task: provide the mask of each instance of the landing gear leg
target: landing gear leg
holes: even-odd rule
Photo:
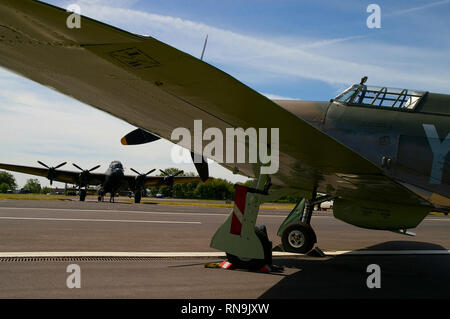
[[[315,205],[324,202],[333,198],[329,196],[324,196],[317,198],[317,191],[315,187],[313,191],[311,200],[307,201],[305,206],[305,200],[303,199],[299,202],[282,224],[277,234],[281,237],[283,248],[285,251],[304,254],[310,252],[317,240],[316,234],[310,224]]]
[[[305,211],[303,215],[302,222],[303,222],[308,225],[310,225],[312,214],[314,210],[315,202],[315,201],[317,198],[317,188],[315,188],[312,193],[312,197],[311,200],[306,203],[306,206]]]
[[[80,197],[80,201],[85,201],[86,196],[87,192],[86,189],[80,189],[79,191]]]
[[[139,190],[135,192],[134,195],[134,202],[136,203],[140,203],[142,195],[142,192],[143,191]]]

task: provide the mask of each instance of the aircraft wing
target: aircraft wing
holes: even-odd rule
[[[28,166],[12,165],[8,164],[0,163],[0,169],[2,169],[33,175],[44,177],[47,177],[49,170],[45,168],[32,167]],[[54,173],[53,181],[72,184],[78,184],[79,180],[80,172],[66,171],[57,169]],[[88,181],[90,185],[98,185],[102,183],[104,179],[104,174],[89,173]]]
[[[272,184],[297,189],[309,194],[316,185],[318,191],[332,195],[413,205],[421,203],[419,197],[384,175],[381,169],[355,152],[237,80],[207,63],[176,49],[153,38],[132,34],[85,17],[81,17],[81,28],[68,29],[65,22],[70,14],[62,9],[36,1],[26,0],[3,0],[0,4],[0,65],[33,80],[124,120],[131,124],[169,140],[174,128],[183,127],[193,132],[194,120],[201,119],[204,128],[215,127],[225,132],[225,128],[279,128],[279,171],[270,177]],[[260,166],[247,163],[223,163],[225,167],[254,178]]]

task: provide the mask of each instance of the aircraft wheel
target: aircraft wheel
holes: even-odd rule
[[[134,197],[134,202],[136,203],[140,203],[141,199],[141,195],[142,196],[140,191],[136,191],[138,192],[135,192]]]
[[[263,266],[272,264],[272,244],[269,240],[266,232],[258,227],[255,227],[255,232],[257,236],[261,242],[264,250],[264,259],[251,259],[241,258],[237,256],[227,253],[226,254],[228,261],[233,264],[236,268],[241,268],[256,271],[262,268]]]
[[[302,222],[293,222],[287,226],[283,232],[281,237],[284,250],[288,252],[300,253],[305,254],[309,252],[313,247],[317,240],[315,233],[310,225]]]
[[[80,201],[85,201],[86,195],[87,191],[86,193],[86,190],[80,190]]]

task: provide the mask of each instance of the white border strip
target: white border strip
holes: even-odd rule
[[[165,258],[196,257],[226,257],[225,253],[221,252],[0,252],[0,258],[13,258],[54,257],[130,257]],[[324,252],[327,256],[350,255],[445,255],[450,254],[450,250],[411,250],[391,251],[381,250],[377,251],[373,250],[361,250],[359,251],[328,251]],[[273,257],[301,257],[306,255],[284,252],[273,252]]]

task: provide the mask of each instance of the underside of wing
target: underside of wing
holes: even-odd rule
[[[137,36],[93,20],[82,17],[80,29],[69,29],[65,24],[69,14],[61,9],[38,2],[26,0],[8,0],[0,2],[0,64],[31,79],[122,119],[136,126],[169,140],[174,129],[180,126],[194,132],[194,120],[202,120],[203,129],[213,127],[225,132],[227,128],[279,128],[279,170],[270,177],[273,184],[309,192],[315,187],[320,192],[341,196],[416,204],[420,203],[419,198],[384,175],[378,167],[352,150],[227,74],[208,64],[150,37]],[[262,163],[239,163],[235,161],[221,164],[232,170],[251,177],[258,176]],[[149,176],[148,187],[159,181]],[[273,135],[269,133],[269,142]]]

